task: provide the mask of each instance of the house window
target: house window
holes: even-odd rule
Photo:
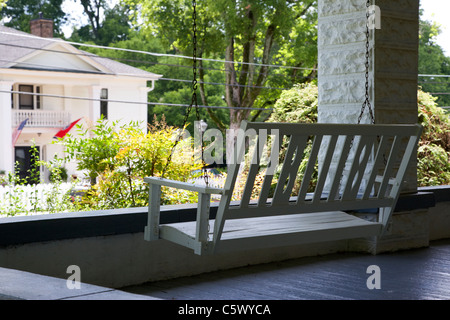
[[[19,94],[19,109],[33,110],[34,108],[34,102],[33,95],[25,94]],[[22,92],[29,93],[33,93],[33,86],[31,85],[19,85],[19,91]]]
[[[101,98],[100,105],[100,111],[101,117],[102,115],[104,119],[108,119],[108,100],[107,102],[108,96],[108,89],[104,88],[102,90],[101,88],[101,93],[100,100]]]
[[[41,109],[41,97],[40,95],[36,95],[35,97],[36,101],[36,109]],[[39,94],[41,93],[41,89],[38,85],[36,88],[36,93]]]
[[[12,101],[12,106],[17,105],[19,109],[29,110],[40,109],[41,109],[41,96],[33,94],[40,94],[41,92],[41,88],[40,86],[28,85],[19,85],[18,87],[18,91],[23,92],[23,94],[18,93],[18,105]],[[26,94],[29,93],[31,94]],[[13,97],[14,99],[14,94]]]
[[[34,148],[29,146],[22,146],[18,147],[15,147],[15,161],[18,165],[16,168],[16,174],[24,181],[28,184],[38,184],[40,181],[40,167],[39,162],[40,151],[38,146]]]

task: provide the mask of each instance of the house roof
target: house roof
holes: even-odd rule
[[[0,68],[12,68],[65,72],[95,73],[96,74],[139,77],[151,80],[156,80],[162,76],[155,74],[119,62],[77,49],[69,43],[59,39],[53,39],[37,37],[24,32],[0,25]],[[40,64],[36,62],[42,60],[36,60],[38,55],[53,55],[53,61],[49,64]],[[66,61],[72,59],[72,67],[62,62],[62,58]],[[61,59],[54,59],[57,55],[61,56]],[[76,60],[68,57],[76,57]],[[60,61],[59,66],[57,61]]]

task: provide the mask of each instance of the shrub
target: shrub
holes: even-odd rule
[[[80,137],[71,136],[60,141],[66,148],[68,156],[67,160],[77,159],[78,170],[88,170],[92,183],[92,187],[81,199],[80,206],[90,207],[91,209],[106,209],[143,206],[148,206],[148,185],[142,181],[144,177],[153,176],[161,176],[166,167],[165,178],[186,181],[191,177],[191,173],[199,167],[192,161],[192,144],[191,139],[183,139],[174,151],[170,163],[166,166],[174,143],[174,138],[177,134],[176,128],[168,126],[164,120],[159,121],[155,118],[152,124],[148,126],[148,133],[144,133],[138,124],[134,122],[121,126],[116,123],[109,124],[101,119],[97,123],[91,134],[79,125]],[[197,197],[191,192],[186,192],[175,197],[171,192],[164,189],[162,195],[162,204],[191,202]]]
[[[439,108],[436,103],[436,98],[420,90],[418,92],[419,122],[423,127],[423,133],[419,144],[418,153],[418,182],[419,186],[427,186],[446,185],[450,184],[450,119],[443,109]]]
[[[418,121],[424,128],[422,136],[419,143],[418,154],[418,186],[446,185],[450,184],[450,122],[449,115],[442,109],[437,106],[435,97],[418,89]],[[297,85],[289,90],[283,92],[280,98],[275,105],[273,114],[268,121],[273,122],[313,123],[317,121],[318,90],[316,84],[311,84]],[[306,165],[306,161],[300,165],[299,175],[302,171],[302,167]],[[317,171],[313,177],[314,184],[317,178]],[[300,175],[297,179],[301,179]]]

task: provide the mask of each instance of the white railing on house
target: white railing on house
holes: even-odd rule
[[[56,127],[61,128],[65,127],[70,124],[70,114],[65,111],[58,111],[36,110],[13,110],[12,115],[12,125],[15,127],[19,125],[23,121],[28,118],[26,126],[29,127]]]
[[[23,213],[27,213],[48,211],[67,200],[67,194],[74,187],[72,183],[63,183],[59,184],[42,184],[32,185],[0,186],[0,216],[5,215],[13,215]]]

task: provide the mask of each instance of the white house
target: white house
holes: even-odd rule
[[[53,24],[51,20],[40,18],[31,22],[31,34],[0,26],[0,171],[8,172],[14,170],[14,162],[19,161],[22,166],[23,175],[30,163],[29,150],[33,140],[39,149],[41,159],[49,160],[57,153],[63,153],[62,147],[52,143],[54,135],[60,130],[80,118],[79,124],[89,125],[99,119],[102,113],[108,120],[120,120],[123,124],[138,120],[145,131],[147,126],[147,93],[153,89],[155,81],[162,76],[138,69],[125,64],[84,52],[59,39],[51,39],[53,32]],[[24,119],[29,119],[14,146],[12,136]],[[75,173],[73,166],[68,168],[69,174]],[[70,133],[75,133],[74,128]]]

